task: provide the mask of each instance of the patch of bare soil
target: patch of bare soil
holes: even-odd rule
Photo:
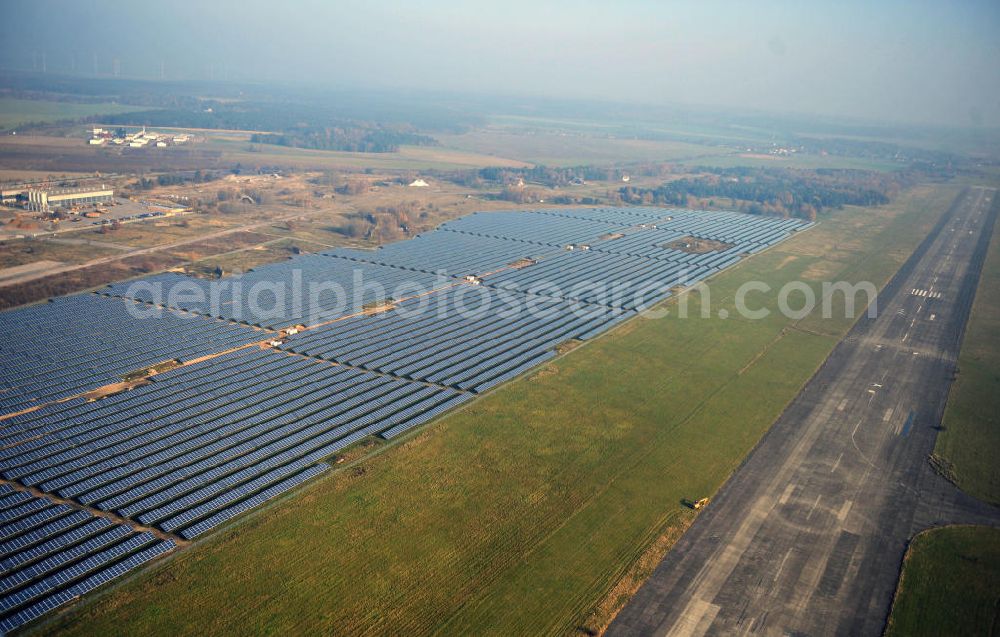
[[[733,247],[733,244],[729,244],[715,240],[686,236],[664,244],[662,247],[687,253],[700,254],[711,252],[722,251]]]

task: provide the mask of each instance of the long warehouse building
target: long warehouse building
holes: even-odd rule
[[[114,190],[102,188],[100,189],[78,189],[56,190],[28,189],[25,195],[27,208],[32,211],[47,212],[55,208],[67,208],[84,205],[104,203],[112,203]]]

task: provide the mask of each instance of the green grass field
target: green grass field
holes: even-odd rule
[[[524,167],[530,165],[520,160],[495,157],[472,148],[468,150],[441,146],[402,146],[398,152],[388,153],[367,153],[332,151],[296,148],[267,144],[253,145],[254,151],[250,151],[249,135],[225,132],[206,133],[208,140],[202,147],[211,150],[222,151],[229,161],[250,165],[261,164],[275,164],[302,169],[320,169],[369,168],[379,170],[410,170],[433,169],[448,170],[478,168],[489,166]]]
[[[622,138],[612,138],[591,132],[568,134],[544,130],[529,132],[518,130],[507,131],[501,128],[491,127],[457,135],[436,135],[443,148],[492,157],[494,166],[515,158],[523,161],[550,166],[576,166],[588,164],[607,164],[643,161],[672,161],[718,154],[721,149],[717,146],[696,144],[678,141],[653,141]]]
[[[689,166],[704,166],[724,168],[747,166],[770,168],[817,169],[849,169],[879,171],[896,171],[906,168],[905,164],[883,160],[842,156],[807,154],[799,154],[783,157],[762,156],[733,152],[689,159],[682,161]]]
[[[31,123],[49,123],[59,121],[77,119],[90,116],[114,114],[142,110],[142,108],[110,103],[82,103],[36,100],[26,100],[10,98],[0,98],[0,129],[8,130]]]
[[[442,144],[507,157],[529,158],[533,162],[549,165],[582,165],[598,159],[603,163],[625,163],[637,161],[673,161],[691,166],[705,166],[723,168],[742,166],[777,167],[808,169],[824,168],[893,171],[902,169],[906,165],[886,160],[815,154],[799,154],[783,157],[743,153],[746,147],[766,145],[773,141],[771,133],[753,128],[675,122],[669,125],[659,122],[628,122],[636,129],[665,136],[659,140],[628,139],[621,122],[600,122],[529,117],[504,116],[494,117],[489,127],[462,135],[441,137]]]
[[[886,631],[886,637],[912,637],[950,635],[973,636],[997,635],[1000,628],[1000,529],[964,526],[935,529],[919,534],[912,542],[905,558],[903,573]]]
[[[489,126],[460,134],[435,134],[440,146],[426,147],[404,147],[395,153],[357,153],[300,149],[258,144],[257,152],[249,152],[249,135],[237,132],[216,131],[207,133],[209,140],[206,148],[224,151],[231,160],[247,163],[283,162],[311,168],[364,167],[387,169],[455,169],[503,166],[515,167],[536,164],[551,166],[574,166],[594,164],[625,164],[640,161],[665,161],[717,167],[749,166],[804,168],[832,168],[878,170],[898,170],[903,166],[893,162],[850,157],[801,155],[780,158],[742,154],[737,148],[740,142],[759,143],[759,139],[749,137],[745,140],[730,130],[727,137],[715,130],[709,135],[683,130],[658,130],[662,134],[689,136],[695,139],[703,138],[705,143],[675,139],[650,140],[628,138],[617,125],[531,118],[499,118]]]
[[[853,321],[821,319],[816,313],[796,322],[774,312],[766,319],[639,318],[391,445],[322,479],[98,597],[41,628],[66,635],[129,633],[150,635],[334,633],[341,634],[561,634],[602,628],[695,516],[680,500],[710,495],[718,489],[824,359]],[[734,317],[733,292],[744,281],[761,279],[775,287],[798,278],[818,288],[822,280],[870,280],[882,285],[911,252],[956,194],[952,186],[919,187],[883,209],[847,209],[822,218],[824,223],[716,277],[711,284],[713,312],[725,307]],[[777,294],[756,298],[775,311]]]
[[[995,504],[1000,504],[1000,464],[997,459],[1000,448],[1000,343],[1000,234],[997,225],[994,232],[963,341],[958,363],[959,374],[951,390],[943,422],[945,428],[937,438],[935,453],[949,462],[957,484],[972,495]]]

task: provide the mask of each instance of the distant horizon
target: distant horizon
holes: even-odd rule
[[[499,6],[436,1],[417,6],[396,2],[283,3],[280,8],[264,2],[176,2],[163,6],[104,0],[75,3],[16,0],[7,4],[6,21],[15,26],[0,46],[0,66],[13,70],[70,73],[82,77],[130,77],[135,79],[212,80],[303,83],[321,87],[357,87],[367,90],[421,90],[589,100],[602,99],[650,105],[706,106],[924,125],[1000,127],[1000,45],[994,36],[1000,29],[1000,5],[981,0],[942,5],[926,2],[799,4],[774,0],[748,6],[723,0],[667,7],[636,1],[609,6],[586,2],[512,3]]]
[[[944,132],[985,132],[1000,131],[1000,122],[974,124],[966,122],[906,121],[886,119],[863,115],[823,113],[716,103],[671,102],[642,102],[614,96],[592,97],[537,95],[502,91],[409,87],[369,84],[337,85],[322,85],[299,79],[263,80],[248,78],[219,79],[171,77],[166,78],[120,75],[94,75],[81,72],[43,71],[10,67],[0,64],[0,74],[11,74],[39,80],[86,80],[196,86],[222,88],[257,87],[271,94],[289,90],[320,96],[325,93],[364,96],[407,94],[425,97],[467,98],[473,100],[495,98],[524,101],[525,108],[561,103],[582,106],[624,107],[654,111],[658,109],[676,110],[681,112],[754,117],[770,117],[790,123],[795,121],[899,130],[911,129]],[[567,120],[586,121],[600,121],[595,118],[582,115],[578,117],[566,116]],[[493,114],[514,115],[508,110],[498,108]],[[200,95],[205,100],[215,99],[210,95]]]

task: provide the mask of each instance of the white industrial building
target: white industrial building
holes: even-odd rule
[[[70,189],[62,190],[28,189],[18,197],[30,211],[48,212],[55,208],[70,208],[79,206],[113,202],[114,189],[103,188],[97,189]]]

